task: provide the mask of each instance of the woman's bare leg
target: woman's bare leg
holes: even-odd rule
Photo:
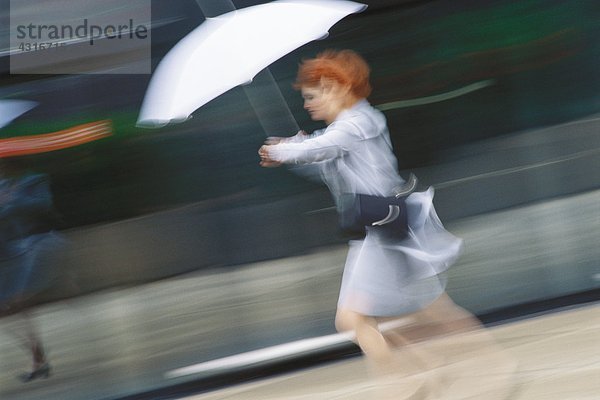
[[[31,315],[29,311],[25,310],[22,310],[12,316],[13,322],[7,329],[13,336],[17,338],[18,342],[31,354],[33,370],[35,370],[46,363],[47,361],[41,340],[39,336]]]
[[[378,329],[378,323],[376,319],[350,310],[338,309],[336,316],[336,329],[340,332],[351,331],[355,331],[355,341],[367,357],[377,363],[385,364],[391,360],[391,349],[385,338]]]
[[[410,316],[416,324],[401,332],[409,341],[421,344],[442,361],[440,377],[445,377],[438,382],[443,383],[456,381],[461,382],[484,371],[487,373],[478,378],[487,387],[486,398],[493,399],[504,399],[510,391],[514,383],[513,379],[517,370],[517,359],[500,345],[494,336],[473,314],[457,305],[452,301],[448,295],[444,294],[428,307]],[[473,396],[474,386],[464,387],[457,385],[451,385],[452,390],[445,389],[441,391],[450,397]]]
[[[464,354],[482,351],[497,351],[501,349],[494,337],[473,314],[454,303],[447,294],[444,294],[428,307],[413,315],[417,325],[407,331],[406,335],[410,340],[415,341],[431,338],[451,337],[455,339],[452,342],[460,343],[460,353]]]
[[[412,365],[413,360],[418,359],[415,366],[419,369],[425,363],[417,356],[411,353],[411,356],[406,358],[394,351],[392,343],[386,338],[379,329],[378,322],[376,318],[351,311],[342,309],[337,311],[336,320],[336,327],[340,332],[349,331],[355,331],[355,341],[364,353],[371,378],[375,384],[375,390],[373,399],[381,400],[386,399],[422,399],[430,389],[424,382],[422,378],[413,378],[409,380],[400,379],[407,376],[407,371]]]

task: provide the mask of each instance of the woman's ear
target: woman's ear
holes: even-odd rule
[[[336,86],[338,86],[337,82],[335,80],[328,78],[322,77],[320,80],[320,84],[322,91],[324,95],[329,95],[334,91]]]
[[[343,85],[333,79],[323,77],[320,82],[322,90],[324,95],[338,98],[342,98],[348,95],[351,91],[351,85]]]

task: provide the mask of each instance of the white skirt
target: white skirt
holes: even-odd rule
[[[364,240],[351,241],[343,276],[338,303],[338,308],[351,310],[365,315],[385,317],[403,315],[423,309],[437,299],[445,291],[446,281],[444,273],[456,260],[462,252],[462,240],[451,234],[444,228],[433,207],[433,187],[426,191],[413,193],[407,199],[407,208],[409,228],[408,236],[400,240],[396,239],[382,228],[369,226]]]

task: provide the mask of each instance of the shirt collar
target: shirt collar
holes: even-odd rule
[[[349,114],[355,111],[358,111],[365,108],[370,106],[370,104],[367,99],[363,99],[365,98],[359,100],[355,103],[349,108],[345,109],[338,114],[334,121],[334,122],[345,118],[347,114]]]

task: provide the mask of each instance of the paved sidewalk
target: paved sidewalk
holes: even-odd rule
[[[202,395],[186,397],[185,400],[334,400],[405,399],[412,395],[411,399],[465,400],[469,399],[502,400],[597,400],[600,391],[600,345],[596,336],[600,328],[600,305],[596,304],[495,327],[490,331],[508,352],[504,353],[493,351],[469,352],[469,335],[430,341],[419,345],[421,351],[427,350],[444,360],[436,369],[420,371],[409,365],[404,365],[404,370],[379,380],[369,379],[368,369],[362,357],[321,367],[237,386]]]

